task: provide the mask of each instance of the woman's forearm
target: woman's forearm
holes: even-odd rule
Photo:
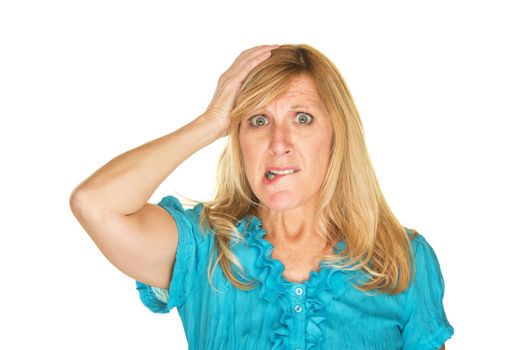
[[[221,76],[211,102],[205,112],[193,121],[178,130],[128,151],[116,157],[102,167],[76,187],[70,197],[70,205],[77,214],[84,217],[88,216],[93,220],[99,221],[110,215],[126,215],[134,213],[142,209],[152,194],[167,177],[186,159],[198,150],[229,133],[230,119],[230,114],[235,104],[236,97],[245,78],[252,69],[271,55],[271,51],[279,45],[262,45],[244,51]]]
[[[72,207],[76,206],[83,214],[95,215],[100,219],[109,214],[118,214],[127,215],[140,210],[158,187],[181,163],[197,151],[224,135],[224,131],[214,118],[205,113],[181,128],[171,133],[132,149],[114,158],[99,169],[76,187],[73,192],[70,200]]]

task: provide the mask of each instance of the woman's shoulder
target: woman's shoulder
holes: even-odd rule
[[[431,248],[430,245],[423,235],[415,229],[408,228],[404,227],[407,233],[413,249],[415,253],[415,251],[422,247]]]
[[[208,239],[213,232],[209,230],[206,224],[202,225],[200,219],[204,206],[203,202],[193,201],[187,201],[186,207],[184,207],[181,201],[176,197],[172,195],[166,195],[156,204],[168,211],[176,221],[180,232],[183,231],[187,231],[187,235],[191,235],[199,242],[201,242]]]
[[[416,269],[425,270],[431,276],[438,280],[442,280],[440,265],[435,249],[432,246],[421,233],[414,229],[406,229],[411,243],[413,254],[413,261],[411,258],[411,263],[415,264]],[[423,275],[421,271],[420,275]]]
[[[202,211],[203,207],[203,203],[196,201],[192,201],[188,204],[186,204],[186,209],[180,200],[176,197],[172,195],[165,195],[158,203],[158,205],[163,207],[168,210],[173,209],[186,214],[191,217],[199,217]]]
[[[424,280],[431,280],[435,283],[439,284],[443,284],[443,278],[441,273],[440,264],[434,248],[430,245],[425,237],[415,229],[406,229],[409,236],[414,254],[414,260],[412,261],[415,265],[416,271],[416,283],[423,283]]]

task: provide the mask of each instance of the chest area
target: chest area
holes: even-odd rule
[[[308,279],[312,271],[318,272],[320,269],[321,256],[318,254],[306,252],[292,251],[287,251],[276,249],[274,249],[271,254],[271,258],[280,262],[284,267],[283,278],[289,282],[298,283],[302,283]]]

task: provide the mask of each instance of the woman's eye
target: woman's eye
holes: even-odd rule
[[[252,117],[249,119],[249,124],[252,126],[256,127],[265,125],[267,120],[265,116],[261,115],[257,115]]]
[[[268,122],[268,118],[264,115],[256,115],[251,117],[248,121],[251,126],[256,127],[260,127],[266,125]],[[296,115],[296,119],[297,123],[302,124],[307,124],[305,125],[311,124],[313,120],[313,116],[305,112],[298,112]]]
[[[298,112],[296,115],[296,120],[301,124],[310,124],[313,120],[313,116],[310,115],[310,114],[303,112]]]

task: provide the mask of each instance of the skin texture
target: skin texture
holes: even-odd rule
[[[310,77],[303,75],[292,82],[287,91],[262,109],[244,117],[239,130],[239,140],[247,178],[253,191],[260,201],[261,205],[258,215],[262,220],[268,233],[268,239],[273,241],[277,250],[287,242],[293,242],[295,247],[299,250],[311,252],[313,247],[317,253],[322,249],[317,243],[319,238],[314,230],[314,216],[318,208],[319,190],[326,173],[329,161],[332,138],[332,127],[322,102]],[[285,167],[290,166],[298,167],[300,172],[282,177],[272,184],[264,184],[264,171],[271,166]],[[312,115],[312,119],[300,111]],[[254,126],[258,122],[263,125]]]

